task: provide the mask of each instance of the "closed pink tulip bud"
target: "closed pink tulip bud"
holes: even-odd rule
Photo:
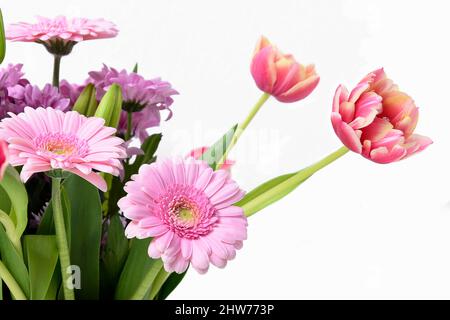
[[[418,121],[418,110],[412,98],[405,93],[399,90],[392,80],[387,77],[383,69],[379,69],[369,74],[349,93],[343,85],[339,86],[336,91],[333,104],[333,109],[331,118],[334,130],[346,147],[377,163],[391,163],[408,157],[423,150],[433,142],[430,138],[413,133]]]
[[[8,147],[6,142],[2,140],[0,140],[0,180],[2,180],[4,173],[8,165]]]
[[[298,101],[305,98],[315,89],[319,82],[320,78],[316,73],[314,65],[309,65],[305,66],[297,62],[293,56],[281,52],[264,37],[261,37],[256,46],[251,65],[251,73],[259,89],[273,96],[279,101],[288,103]]]

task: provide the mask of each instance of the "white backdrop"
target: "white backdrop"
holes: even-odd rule
[[[293,53],[302,63],[314,62],[321,77],[321,84],[308,99],[289,105],[270,100],[244,135],[231,157],[238,161],[234,170],[235,179],[247,190],[273,176],[299,169],[340,147],[329,120],[332,97],[337,84],[343,83],[351,87],[367,73],[381,66],[422,108],[417,132],[430,136],[436,142],[427,151],[403,162],[387,165],[378,165],[352,153],[321,171],[282,201],[250,218],[249,237],[235,259],[223,270],[212,268],[207,275],[200,276],[191,270],[171,298],[195,299],[250,298],[260,299],[367,298],[450,298],[450,106],[449,102],[450,38],[449,2],[445,0],[411,1],[312,0],[296,1],[152,1],[92,0],[86,1],[14,0],[1,3],[6,22],[27,21],[36,15],[51,16],[57,15],[101,17],[114,21],[121,30],[116,39],[85,42],[76,46],[70,56],[63,59],[62,78],[81,82],[89,70],[100,69],[102,62],[114,67],[130,69],[138,61],[141,73],[147,77],[160,76],[169,81],[180,91],[173,106],[174,118],[162,126],[164,138],[159,155],[183,154],[195,146],[211,143],[236,122],[242,120],[259,95],[249,72],[249,64],[254,45],[259,35],[264,34],[286,52]],[[44,48],[34,44],[9,43],[6,62],[23,62],[28,77],[32,82],[42,84],[51,80],[51,58]]]

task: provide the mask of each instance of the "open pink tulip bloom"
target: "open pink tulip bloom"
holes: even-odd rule
[[[331,118],[334,130],[346,147],[377,163],[391,163],[408,157],[423,150],[433,142],[430,138],[413,133],[418,121],[418,109],[410,96],[399,90],[392,80],[387,77],[383,69],[379,69],[369,74],[349,93],[345,87],[341,85],[336,90]]]
[[[8,165],[8,148],[7,144],[4,140],[0,140],[0,181],[2,180],[4,173]]]
[[[88,118],[74,111],[64,112],[50,108],[34,108],[26,107],[24,112],[17,115],[9,112],[9,118],[3,119],[0,123],[0,139],[6,140],[9,145],[9,163],[14,166],[23,166],[20,174],[22,181],[26,182],[34,173],[50,171],[54,169],[61,169],[75,174],[83,178],[103,191],[107,189],[106,181],[95,171],[105,172],[117,176],[122,168],[120,159],[126,157],[122,139],[114,136],[116,129],[104,126],[104,119],[93,117]]]
[[[320,78],[316,73],[314,65],[309,65],[305,66],[297,62],[292,55],[282,53],[264,37],[261,37],[256,46],[251,65],[251,73],[259,89],[273,96],[279,101],[288,103],[298,101],[305,98],[315,89],[319,82]]]

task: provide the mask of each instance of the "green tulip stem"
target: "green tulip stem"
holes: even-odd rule
[[[251,110],[244,121],[240,124],[238,126],[236,130],[228,147],[224,152],[222,157],[218,163],[218,170],[223,165],[228,155],[231,150],[236,144],[239,139],[250,123],[254,118],[258,112],[265,103],[270,97],[270,94],[264,92]]]

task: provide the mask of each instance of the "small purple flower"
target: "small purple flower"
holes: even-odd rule
[[[129,73],[125,70],[119,71],[104,65],[101,71],[95,71],[89,72],[89,77],[85,83],[93,83],[96,88],[98,101],[102,98],[110,86],[114,83],[118,84],[122,87],[123,101],[123,110],[118,129],[120,134],[124,134],[127,129],[127,112],[133,112],[132,121],[132,133],[142,141],[148,137],[147,129],[159,125],[161,120],[160,111],[164,110],[168,110],[169,114],[166,120],[170,119],[172,114],[170,107],[173,102],[172,95],[179,94],[176,90],[172,88],[171,84],[158,78],[147,80],[137,73],[131,72]]]
[[[34,108],[42,107],[46,108],[49,107],[63,111],[67,111],[70,107],[70,99],[64,97],[59,93],[57,88],[54,87],[50,84],[46,84],[42,90],[38,86],[29,84],[14,92],[14,97],[19,100],[22,100],[25,106],[28,106]]]
[[[22,112],[25,105],[23,101],[15,98],[15,94],[23,89],[23,88],[30,83],[27,79],[23,78],[24,74],[21,70],[23,65],[19,64],[14,65],[10,63],[7,67],[0,69],[0,119],[2,119],[6,116],[8,112],[18,113]]]
[[[81,93],[85,86],[81,85],[73,84],[64,79],[60,81],[59,90],[61,96],[70,100],[70,106],[73,106]]]

